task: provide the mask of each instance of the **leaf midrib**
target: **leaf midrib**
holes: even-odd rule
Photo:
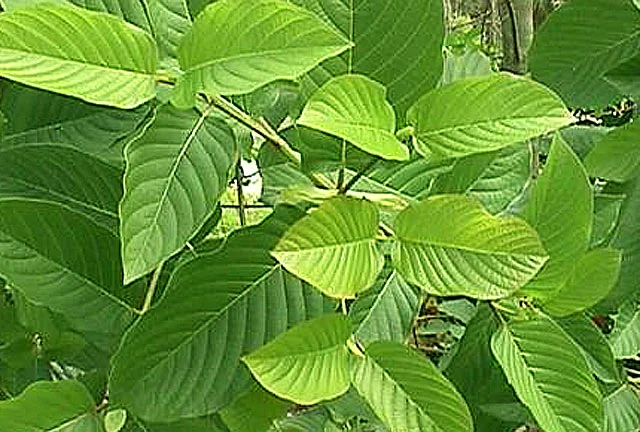
[[[446,249],[453,249],[478,254],[485,255],[533,257],[542,259],[546,262],[549,258],[548,254],[543,255],[539,255],[536,253],[522,253],[506,251],[482,250],[468,246],[445,244],[441,242],[433,241],[426,242],[411,238],[404,237],[399,235],[398,239],[401,245],[407,244],[416,247],[423,247],[427,248],[432,247],[438,247]]]
[[[492,119],[466,123],[461,125],[446,127],[438,129],[431,129],[427,131],[417,131],[418,138],[429,137],[466,129],[480,127],[503,121],[527,121],[536,120],[555,121],[561,119],[567,120],[567,125],[573,123],[573,117],[568,114],[564,116],[532,116],[502,117]],[[551,131],[559,128],[551,128],[551,126],[545,126],[545,131]],[[541,135],[547,132],[541,132],[537,135]]]

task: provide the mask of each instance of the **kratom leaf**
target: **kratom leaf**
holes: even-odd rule
[[[514,321],[503,325],[498,332],[493,335],[491,343],[492,352],[498,361],[519,398],[529,409],[541,427],[546,430],[561,432],[596,432],[602,430],[603,420],[602,397],[585,360],[577,347],[558,325],[546,317],[541,316],[527,321]]]
[[[88,11],[80,8],[60,5],[39,5],[0,15],[0,75],[25,84],[83,99],[89,102],[121,108],[133,108],[155,97],[156,46],[148,34],[107,14]]]
[[[351,381],[358,392],[370,405],[374,411],[389,428],[391,432],[412,431],[454,432],[463,431],[473,431],[473,423],[468,409],[463,399],[454,387],[429,360],[406,346],[392,342],[375,342],[368,346],[364,358],[353,358],[351,364]]]
[[[378,211],[376,206],[370,202],[353,198],[337,197],[326,201],[316,210],[293,225],[285,234],[273,250],[272,254],[284,268],[317,288],[327,295],[339,298],[350,298],[372,286],[383,266],[384,259],[375,242],[378,226]]]
[[[123,331],[132,322],[134,315],[132,308],[112,293],[121,288],[122,269],[120,265],[118,239],[114,234],[101,227],[92,220],[58,203],[26,198],[1,198],[0,203],[0,275],[19,290],[33,303],[46,306],[63,315],[75,330],[103,335],[108,346],[117,342]],[[104,346],[107,350],[113,347]]]
[[[597,177],[622,183],[627,182],[640,173],[640,125],[640,121],[626,124],[610,133],[596,144],[596,147],[589,153],[585,159],[585,165],[589,174],[593,177]]]
[[[441,85],[445,86],[452,83],[466,78],[486,76],[492,74],[491,59],[479,51],[468,51],[461,55],[456,55],[445,51],[443,76],[441,81]]]
[[[624,385],[606,397],[603,402],[605,420],[603,429],[605,432],[634,431],[640,428],[640,403],[637,392],[629,385]]]
[[[553,294],[560,284],[564,283],[589,246],[592,228],[593,200],[593,192],[586,173],[578,158],[560,137],[556,136],[552,144],[548,159],[543,171],[537,180],[535,187],[531,189],[527,202],[522,212],[522,217],[537,231],[550,258],[545,266],[532,282],[525,288],[526,292],[539,297],[545,297]]]
[[[640,24],[640,14],[628,0],[616,0],[614,4],[609,0],[577,0],[566,4],[558,11],[553,13],[546,24],[538,31],[530,53],[530,67],[534,78],[546,84],[560,93],[567,103],[576,107],[604,107],[622,96],[621,92],[603,75],[640,53],[640,34],[637,29]],[[597,29],[598,37],[593,37],[593,29]]]
[[[153,26],[153,33],[157,42],[160,60],[170,67],[178,68],[178,54],[180,41],[190,29],[192,21],[189,12],[186,0],[149,0],[148,5],[151,22]]]
[[[248,93],[270,82],[281,79],[293,79],[308,71],[327,58],[337,55],[350,47],[348,40],[333,27],[324,23],[315,15],[304,9],[282,0],[220,0],[207,7],[195,20],[191,29],[183,38],[179,50],[180,67],[186,72],[180,78],[174,92],[173,101],[177,106],[194,106],[196,92],[203,92],[213,94],[232,95]]]
[[[125,426],[127,419],[127,412],[122,409],[115,409],[117,410],[112,410],[106,413],[104,419],[104,424],[105,432],[118,432]]]
[[[122,251],[126,284],[151,271],[163,261],[182,249],[190,238],[197,233],[214,211],[219,197],[227,186],[229,171],[236,157],[235,139],[232,132],[224,121],[208,116],[208,112],[199,114],[194,111],[179,111],[166,104],[158,111],[157,118],[145,134],[126,148],[127,167],[124,179],[125,191],[120,207]]]
[[[253,431],[260,432],[267,431],[277,418],[285,417],[290,403],[279,399],[256,384],[251,391],[220,411],[220,417],[230,432],[236,432]]]
[[[440,159],[465,156],[470,154],[494,151],[525,140],[559,129],[572,123],[573,119],[559,97],[542,85],[530,80],[505,73],[485,77],[465,79],[434,90],[421,97],[411,108],[408,113],[408,119],[413,128],[417,139],[416,150],[426,157]]]
[[[593,228],[591,240],[591,245],[594,246],[606,245],[611,239],[613,234],[618,226],[621,209],[625,199],[625,195],[601,194],[594,195],[594,205]]]
[[[349,318],[358,325],[355,334],[359,340],[366,344],[378,340],[386,340],[400,342],[404,342],[418,313],[421,297],[416,287],[409,285],[396,271],[384,271],[377,281],[373,288],[361,294],[351,306],[349,312]]]
[[[362,75],[342,75],[327,82],[312,95],[297,122],[298,124],[330,134],[346,140],[362,150],[385,159],[400,160],[408,160],[410,151],[395,137],[396,119],[394,108],[386,101],[386,89],[380,84]]]
[[[129,330],[112,362],[109,388],[112,402],[122,404],[133,414],[149,421],[168,422],[184,417],[195,417],[215,412],[240,396],[250,386],[250,376],[240,361],[241,357],[255,350],[297,323],[323,314],[330,306],[317,291],[284,271],[268,254],[288,226],[301,215],[299,211],[282,207],[260,225],[240,230],[231,235],[224,247],[212,254],[205,254],[179,267],[172,275],[162,299]]]
[[[593,306],[605,297],[614,286],[618,279],[622,256],[621,252],[611,248],[602,248],[589,251],[577,260],[573,269],[564,283],[560,285],[547,301],[543,303],[545,311],[555,316],[566,316],[586,309]]]
[[[640,353],[640,310],[635,302],[629,301],[620,308],[616,317],[614,329],[609,336],[609,339],[616,358],[630,358],[634,357]]]
[[[303,87],[310,93],[333,77],[348,73],[364,74],[386,86],[389,91],[388,96],[400,118],[404,118],[405,111],[423,94],[436,86],[441,77],[443,68],[442,51],[444,33],[443,18],[443,3],[438,0],[407,0],[400,2],[392,0],[362,0],[336,3],[332,1],[320,0],[292,0],[298,4],[303,5],[342,31],[354,45],[352,49],[338,57],[327,60],[303,78]]]
[[[72,432],[76,431],[89,432],[104,432],[102,420],[95,410],[93,399],[85,387],[79,381],[59,381],[55,382],[39,382],[30,386],[20,395],[14,399],[0,402],[0,429],[4,431],[19,432]]]
[[[256,380],[269,391],[278,396],[302,405],[313,405],[325,400],[330,400],[346,392],[349,387],[348,350],[346,343],[351,333],[351,325],[345,316],[340,314],[330,314],[300,324],[275,338],[274,340],[243,358]]]
[[[482,299],[494,299],[507,296],[528,282],[539,270],[548,258],[535,231],[522,220],[513,216],[500,218],[491,215],[474,199],[458,195],[441,195],[428,198],[404,211],[396,218],[395,229],[397,240],[393,250],[393,262],[399,273],[409,282],[418,285],[429,293],[440,296],[462,295]]]

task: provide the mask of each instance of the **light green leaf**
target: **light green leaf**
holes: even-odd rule
[[[141,125],[149,114],[150,109],[148,104],[129,111],[89,104],[77,99],[12,83],[3,86],[0,104],[8,119],[7,128],[3,146],[42,143],[55,143],[75,148],[79,151],[92,156],[120,170],[124,167],[123,150],[124,143]]]
[[[577,263],[589,247],[592,228],[593,208],[593,192],[587,174],[578,158],[560,137],[556,136],[551,148],[547,162],[542,173],[537,180],[535,187],[531,189],[526,205],[522,212],[522,216],[538,233],[542,242],[550,257],[544,268],[525,289],[527,293],[540,297],[548,296],[555,292],[559,285],[565,282]]]
[[[359,340],[365,343],[369,343],[378,340],[386,340],[400,342],[404,342],[418,313],[421,297],[416,287],[410,285],[395,271],[384,271],[373,288],[359,295],[349,309],[349,318],[358,325],[355,334]]]
[[[389,428],[391,432],[419,431],[430,432],[452,432],[473,431],[473,423],[468,409],[463,399],[454,387],[428,359],[407,347],[393,342],[375,342],[367,347],[365,358],[352,358],[351,369],[351,380],[360,395],[370,404],[374,411]]]
[[[533,81],[505,73],[485,77],[465,79],[432,91],[419,99],[408,112],[409,123],[414,127],[417,140],[416,147],[417,151],[426,157],[441,159],[497,150],[522,141],[557,130],[572,123],[574,120],[559,97],[543,86]]]
[[[183,37],[189,30],[192,23],[186,0],[147,0],[144,1],[148,4],[149,14],[153,28],[153,33],[157,42],[160,59],[170,68],[178,68],[178,53],[179,45]]]
[[[399,160],[409,160],[409,149],[395,137],[396,119],[394,108],[386,101],[386,90],[384,86],[362,75],[342,75],[327,82],[311,96],[297,123],[341,138],[367,152],[386,159]]]
[[[577,260],[573,269],[564,283],[560,285],[547,301],[543,303],[544,310],[555,316],[566,316],[586,309],[593,306],[605,297],[615,285],[618,279],[622,257],[621,252],[611,248],[600,248],[589,251]]]
[[[12,285],[18,289],[33,303],[46,306],[63,315],[76,330],[104,335],[106,345],[116,344],[122,333],[131,322],[134,316],[132,308],[113,294],[121,288],[122,272],[119,256],[118,238],[112,233],[101,227],[92,220],[58,203],[26,198],[1,198],[0,203],[0,275]]]
[[[546,24],[537,33],[536,38],[530,52],[530,67],[534,78],[548,85],[561,94],[568,104],[577,107],[604,107],[622,96],[621,92],[603,75],[640,53],[640,33],[638,29],[640,22],[640,14],[628,0],[576,0],[566,4],[558,11],[553,13]],[[597,29],[598,38],[594,38],[594,29]]]
[[[535,231],[522,220],[513,216],[500,218],[491,215],[474,199],[458,195],[441,195],[428,198],[404,211],[396,218],[395,231],[398,240],[393,250],[393,262],[397,270],[409,282],[416,284],[432,294],[443,296],[461,295],[483,299],[493,299],[507,296],[528,282],[539,270],[548,258]]]
[[[620,432],[627,431],[631,432],[636,431],[640,428],[640,401],[637,391],[629,385],[624,385],[606,397],[603,402],[605,415],[605,432]]]
[[[603,420],[602,397],[587,364],[578,348],[557,324],[543,316],[526,321],[516,321],[503,325],[501,329],[493,335],[491,343],[492,352],[498,361],[519,398],[529,409],[541,427],[546,430],[557,432],[598,432],[602,430]]]
[[[347,39],[334,28],[324,23],[315,15],[284,0],[220,0],[209,6],[194,21],[192,28],[183,38],[179,50],[180,67],[186,72],[181,77],[174,92],[173,101],[177,106],[193,106],[195,97],[198,92],[229,95],[249,93],[270,82],[280,79],[293,79],[308,71],[324,60],[339,54],[351,46]]]
[[[378,227],[378,211],[376,206],[368,201],[353,198],[337,197],[326,201],[317,209],[291,227],[273,250],[272,254],[285,269],[316,287],[331,297],[348,298],[371,287],[384,264],[384,260],[375,243]]]
[[[0,402],[0,430],[15,432],[43,432],[47,431],[56,432],[104,432],[101,420],[95,410],[93,399],[85,387],[77,381],[58,381],[56,382],[39,382],[31,385],[20,395],[14,399]]]
[[[592,321],[590,317],[583,313],[579,313],[560,319],[556,321],[578,346],[586,359],[590,367],[599,379],[605,382],[611,383],[620,382],[620,374],[610,344],[601,331]]]
[[[311,405],[338,397],[349,389],[348,350],[346,343],[351,334],[351,326],[349,320],[342,314],[330,314],[302,323],[278,336],[272,341],[242,359],[247,365],[258,382],[268,390],[278,396],[302,405]]]
[[[585,165],[589,173],[593,177],[598,177],[622,183],[630,180],[640,173],[640,121],[629,123],[613,131],[597,143],[595,148],[588,154],[585,160]]]
[[[470,155],[456,160],[451,170],[440,175],[435,181],[431,189],[431,194],[463,193],[476,198],[483,204],[490,213],[494,214],[504,210],[514,199],[520,195],[530,179],[530,164],[531,154],[528,146],[520,145],[514,145],[495,152],[482,153]]]
[[[616,358],[630,358],[634,357],[640,353],[640,310],[635,302],[631,301],[623,305],[620,309],[615,319],[615,326],[609,337],[610,342]]]
[[[436,86],[442,75],[443,64],[442,51],[444,33],[442,0],[365,0],[336,2],[332,0],[292,0],[298,4],[303,5],[343,32],[354,45],[352,49],[338,57],[327,60],[302,79],[303,86],[309,94],[333,77],[348,73],[357,73],[365,75],[383,84],[389,90],[388,96],[399,117],[404,118],[405,111],[423,94]]]
[[[118,432],[124,427],[127,420],[127,412],[122,409],[110,410],[112,411],[107,412],[104,418],[104,425],[106,432]]]
[[[330,306],[317,291],[285,272],[279,264],[271,258],[269,252],[289,225],[300,216],[300,212],[281,207],[259,226],[240,230],[231,235],[224,247],[215,253],[202,255],[178,268],[172,275],[162,299],[129,330],[111,363],[110,395],[114,403],[121,403],[133,414],[149,421],[168,422],[184,417],[196,417],[215,412],[234,400],[250,387],[250,375],[240,361],[241,357],[258,348],[297,323],[323,314]]]
[[[440,85],[445,86],[452,83],[466,78],[486,76],[490,75],[493,71],[491,65],[491,59],[480,51],[468,51],[461,55],[456,55],[449,52],[445,52],[443,77]]]
[[[198,114],[194,111],[179,111],[166,104],[159,111],[155,121],[142,137],[128,145],[125,151],[127,168],[124,179],[125,191],[120,207],[122,248],[126,284],[153,270],[161,262],[182,249],[190,238],[195,235],[214,211],[219,197],[227,187],[229,170],[235,159],[235,140],[232,132],[223,120],[207,116],[208,112]]]
[[[0,15],[0,75],[25,84],[80,98],[89,102],[121,108],[133,108],[155,97],[156,45],[148,34],[110,15],[85,10],[80,8],[60,5],[39,5]]]

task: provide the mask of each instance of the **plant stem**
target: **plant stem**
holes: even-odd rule
[[[271,209],[274,207],[273,206],[265,204],[247,204],[245,203],[243,207],[247,210],[248,209]],[[240,205],[234,204],[221,204],[220,207],[224,209],[238,209]]]
[[[165,262],[161,262],[154,272],[145,297],[144,303],[140,312],[140,314],[146,313],[149,309],[151,305],[157,286],[159,279],[164,263]]]
[[[344,194],[350,190],[378,161],[379,159],[375,158],[370,161],[366,166],[355,175],[340,189],[339,193]]]
[[[243,176],[241,164],[240,160],[236,165],[236,184],[237,190],[238,212],[239,220],[242,227],[246,226],[246,220],[245,203],[243,191],[243,186],[242,182],[243,180]]]

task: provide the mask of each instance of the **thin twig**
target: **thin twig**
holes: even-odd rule
[[[239,220],[242,227],[246,226],[245,199],[244,201],[243,186],[242,182],[243,180],[243,174],[240,160],[236,165],[236,184],[237,190],[238,212]]]
[[[340,190],[340,194],[345,194],[373,167],[380,159],[375,158],[370,161],[366,166],[350,179]]]
[[[254,209],[271,209],[274,207],[273,206],[265,204],[244,204],[244,206],[245,210]],[[239,208],[239,205],[235,204],[221,204],[220,207],[224,209],[234,209],[234,210]]]
[[[164,263],[165,262],[161,262],[154,272],[145,297],[144,303],[140,312],[142,314],[146,313],[149,309],[151,305],[157,287]]]

